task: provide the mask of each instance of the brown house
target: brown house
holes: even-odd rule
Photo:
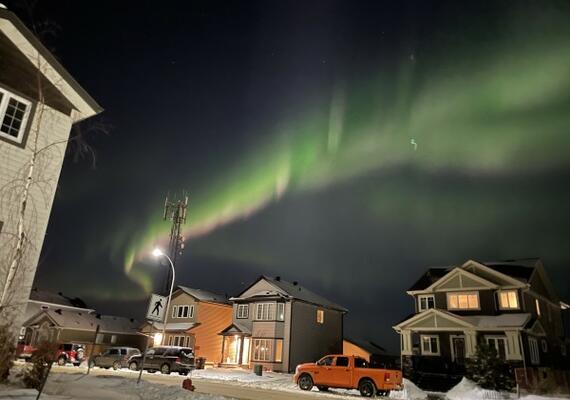
[[[568,305],[560,301],[540,259],[525,259],[482,263],[470,260],[462,265],[442,268],[430,268],[407,292],[414,300],[416,312],[393,327],[401,336],[401,352],[404,375],[427,389],[441,390],[460,380],[465,372],[465,360],[475,356],[478,344],[484,343],[495,348],[498,356],[504,359],[521,386],[532,386],[548,379],[558,386],[568,386],[570,375],[563,371],[568,369],[567,341],[563,327],[562,312]]]
[[[218,364],[221,360],[222,338],[217,334],[232,321],[232,307],[225,296],[217,294],[204,290],[178,286],[177,290],[173,293],[169,309],[166,314],[166,323],[165,336],[161,342],[166,345],[185,346],[193,348],[196,356],[205,358],[207,364]],[[162,323],[154,323],[154,332],[161,334],[163,327]],[[148,334],[150,330],[150,324],[145,324],[142,329],[143,333]]]

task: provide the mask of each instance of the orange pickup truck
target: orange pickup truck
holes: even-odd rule
[[[303,390],[311,390],[315,385],[321,391],[325,391],[332,388],[358,389],[363,397],[371,397],[377,394],[387,396],[391,390],[402,390],[402,372],[398,370],[378,369],[370,368],[368,362],[361,357],[342,355],[329,355],[324,357],[315,363],[302,364],[297,366],[294,378],[295,383]]]

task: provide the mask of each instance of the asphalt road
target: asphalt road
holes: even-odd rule
[[[218,381],[198,378],[191,378],[196,392],[220,395],[235,399],[244,400],[281,400],[302,399],[325,400],[336,399],[340,400],[345,399],[358,399],[358,396],[343,395],[332,392],[326,393],[310,392],[306,392],[296,389],[285,390],[262,388],[247,386],[242,386],[235,383],[226,383],[222,381]],[[158,373],[150,373],[144,372],[142,376],[143,380],[154,383],[181,386],[183,381],[186,377],[174,374],[170,375],[165,375]],[[138,374],[127,370],[120,370],[116,371],[97,368],[93,368],[90,373],[94,375],[121,376],[131,379],[137,379]],[[66,366],[62,367],[54,366],[52,371],[59,373],[69,373],[86,372],[86,368],[81,368]]]

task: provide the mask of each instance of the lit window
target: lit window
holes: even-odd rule
[[[502,309],[519,309],[519,306],[517,292],[516,290],[506,290],[499,292],[499,307]]]
[[[541,312],[540,303],[538,299],[535,299],[535,304],[536,312],[539,318],[540,316],[541,318]]]
[[[28,101],[18,96],[11,94],[0,87],[0,137],[6,138],[13,142],[22,143],[23,135],[31,107],[31,103]]]
[[[320,308],[317,312],[316,317],[317,323],[322,324],[324,324],[324,310],[320,310]]]
[[[253,339],[253,361],[271,361],[272,349],[272,339]]]
[[[479,297],[478,292],[468,292],[464,293],[448,293],[447,296],[448,309],[462,310],[479,309]]]
[[[435,303],[434,296],[432,295],[422,295],[418,297],[418,305],[419,311],[423,311],[434,308],[435,307]]]
[[[275,320],[275,303],[260,303],[256,304],[256,319],[259,320]]]
[[[113,344],[115,344],[117,339],[117,335],[111,335],[110,343]]]
[[[240,319],[246,319],[248,318],[249,310],[249,305],[247,304],[239,304],[237,307],[237,318]]]
[[[421,351],[422,355],[439,355],[439,337],[432,335],[421,335]]]
[[[280,321],[284,321],[285,317],[285,304],[283,303],[278,303],[277,306],[277,320]]]
[[[495,349],[497,354],[501,359],[505,359],[506,358],[507,346],[507,342],[505,337],[486,337],[487,343],[489,346]]]
[[[281,339],[276,339],[275,344],[275,362],[282,362],[283,344],[283,340]]]

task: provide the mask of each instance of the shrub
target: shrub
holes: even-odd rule
[[[466,360],[466,377],[476,383],[481,387],[485,389],[499,391],[510,391],[514,386],[514,382],[512,372],[508,364],[502,359],[498,355],[495,348],[485,344],[478,344],[475,358]]]
[[[6,381],[9,375],[11,368],[13,367],[16,349],[15,344],[15,337],[11,329],[6,325],[0,325],[0,384]]]
[[[36,348],[32,354],[30,361],[31,361],[31,368],[26,369],[23,374],[23,382],[25,386],[29,388],[40,389],[51,365],[54,362],[58,347],[57,344],[48,342],[41,342]]]

